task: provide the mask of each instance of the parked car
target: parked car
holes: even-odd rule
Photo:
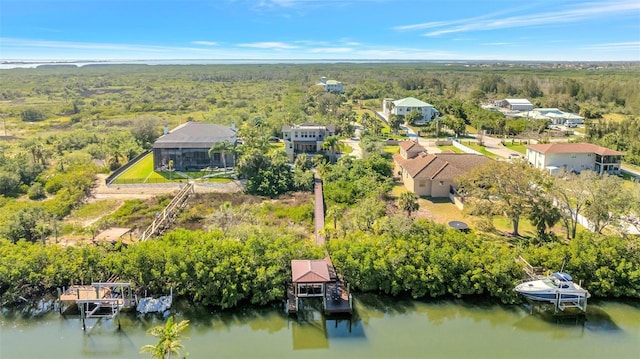
[[[566,127],[570,128],[574,128],[578,127],[578,124],[571,121],[567,121],[565,124]]]

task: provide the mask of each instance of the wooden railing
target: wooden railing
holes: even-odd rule
[[[175,216],[178,214],[178,210],[184,207],[189,196],[194,190],[194,183],[187,183],[184,187],[183,186],[170,203],[165,208],[162,212],[156,215],[153,221],[142,234],[140,237],[140,241],[144,241],[151,238],[156,235],[170,223],[174,220]]]

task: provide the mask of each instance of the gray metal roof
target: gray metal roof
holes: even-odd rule
[[[214,143],[221,142],[226,140],[232,143],[236,143],[236,131],[228,127],[209,123],[188,122],[177,127],[167,134],[162,136],[154,143],[153,148],[210,148]]]

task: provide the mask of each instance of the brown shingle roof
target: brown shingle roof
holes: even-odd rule
[[[453,179],[477,166],[489,161],[489,158],[481,155],[471,154],[443,153],[437,154],[423,154],[419,155],[415,158],[406,160],[401,158],[398,154],[393,157],[399,165],[405,169],[412,178],[424,178],[445,180],[448,179]]]
[[[291,260],[292,280],[295,284],[297,282],[308,283],[319,283],[330,282],[331,280],[326,260]]]
[[[421,145],[414,141],[409,140],[407,141],[403,141],[399,142],[399,146],[406,151],[411,151],[409,150],[416,151],[425,151],[425,148]]]
[[[525,146],[534,151],[545,154],[552,153],[595,153],[601,155],[624,155],[624,153],[607,148],[588,143],[552,143],[548,144],[536,144]]]

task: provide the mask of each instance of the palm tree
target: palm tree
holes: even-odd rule
[[[148,330],[148,334],[158,338],[158,343],[155,345],[146,345],[141,348],[141,353],[151,353],[151,358],[162,359],[170,359],[172,354],[180,355],[180,350],[185,349],[181,342],[182,333],[189,325],[189,320],[184,320],[178,323],[174,323],[173,316],[170,316],[164,326],[160,325],[152,328]]]
[[[412,212],[417,211],[419,208],[418,197],[412,192],[405,192],[400,195],[398,202],[398,206],[403,210],[407,212],[407,216],[410,217]]]
[[[228,139],[223,141],[217,142],[209,149],[208,154],[211,159],[214,153],[220,152],[225,172],[227,167],[226,158],[226,153],[234,153],[235,147]]]
[[[336,159],[336,154],[339,147],[339,138],[336,136],[328,136],[325,140],[322,146],[324,148],[330,150],[332,154],[332,159],[334,163]]]

